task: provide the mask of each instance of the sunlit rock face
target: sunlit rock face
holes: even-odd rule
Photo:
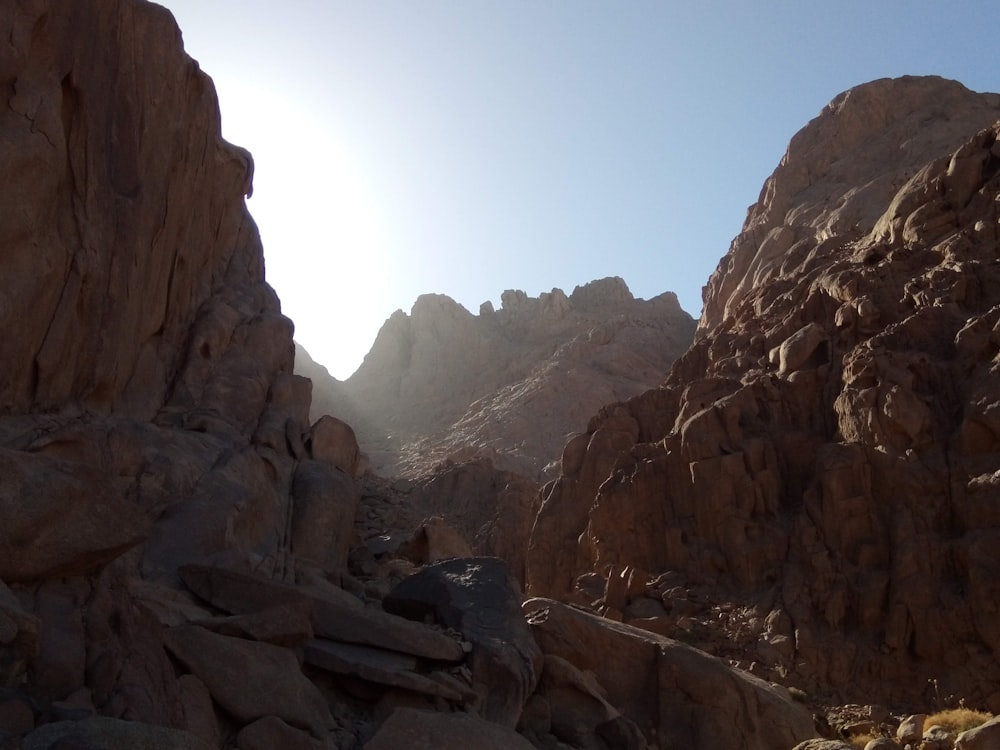
[[[995,359],[1000,348],[1000,95],[973,93],[957,83],[933,77],[875,81],[841,94],[795,137],[705,290],[705,309],[694,346],[676,362],[663,387],[601,410],[563,452],[561,476],[547,487],[528,550],[528,589],[531,594],[598,602],[610,614],[702,640],[769,678],[842,700],[924,702],[929,687],[1000,711],[1000,420],[1000,386]]]
[[[475,315],[445,295],[421,295],[408,315],[399,310],[387,320],[360,369],[344,383],[317,380],[314,410],[347,415],[376,471],[385,475],[422,475],[443,462],[488,458],[499,468],[516,471],[534,479],[552,474],[566,434],[585,428],[585,419],[603,404],[631,397],[662,381],[671,363],[693,341],[694,321],[679,306],[672,292],[647,300],[635,299],[621,278],[607,278],[576,288],[569,296],[557,288],[534,299],[517,290],[504,291],[500,310],[487,303]]]

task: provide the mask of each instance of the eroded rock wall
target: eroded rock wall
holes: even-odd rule
[[[303,565],[329,570],[346,564],[348,535],[359,496],[349,468],[319,454],[309,423],[310,383],[293,374],[292,326],[265,280],[260,239],[243,200],[252,190],[252,160],[247,152],[223,141],[213,83],[183,51],[180,32],[167,10],[146,1],[38,1],[6,4],[0,9],[2,97],[0,112],[0,242],[3,270],[0,274],[0,465],[0,571],[4,630],[0,682],[25,686],[46,716],[52,703],[71,699],[78,710],[177,726],[183,722],[183,691],[162,646],[160,615],[171,621],[179,566],[197,562],[293,579]]]
[[[705,290],[706,307],[695,344],[674,366],[664,387],[602,410],[564,450],[561,476],[547,487],[528,551],[529,593],[594,601],[615,617],[641,619],[633,603],[645,601],[662,631],[715,641],[715,649],[771,678],[838,699],[924,703],[936,693],[1000,709],[997,615],[1000,529],[996,471],[1000,461],[1000,430],[995,423],[1000,292],[1000,95],[972,93],[957,83],[932,77],[876,81],[843,93],[797,135]],[[612,598],[613,583],[623,577],[630,585]]]

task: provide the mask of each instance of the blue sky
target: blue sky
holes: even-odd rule
[[[877,78],[910,74],[939,74],[981,91],[1000,91],[1000,70],[994,39],[996,8],[985,2],[709,2],[550,0],[529,1],[308,0],[165,0],[183,30],[187,50],[217,82],[226,138],[249,148],[256,158],[255,194],[248,204],[261,229],[269,277],[306,348],[343,379],[359,365],[385,318],[425,293],[446,293],[473,311],[511,287],[533,295],[611,275],[621,275],[639,298],[674,290],[688,313],[699,315],[702,287],[724,253],[792,135],[843,89]]]

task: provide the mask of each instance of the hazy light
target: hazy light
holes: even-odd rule
[[[346,378],[361,361],[373,342],[371,323],[384,321],[389,303],[385,288],[387,269],[385,242],[377,209],[361,175],[330,129],[294,101],[271,90],[249,86],[244,82],[226,80],[220,90],[224,137],[231,142],[251,147],[255,160],[254,194],[247,204],[259,227],[265,249],[267,279],[279,294],[284,314],[296,322],[295,338],[319,361],[328,365],[337,377]],[[365,321],[362,325],[352,326],[349,321]]]

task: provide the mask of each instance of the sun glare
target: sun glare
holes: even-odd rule
[[[281,299],[283,312],[296,323],[296,338],[319,363],[326,365],[334,376],[344,380],[358,367],[374,339],[374,334],[390,312],[384,281],[387,271],[385,242],[376,205],[357,167],[331,130],[285,96],[236,81],[218,81],[224,138],[249,149],[255,157],[254,193],[247,205],[258,224],[263,240],[267,279]]]

